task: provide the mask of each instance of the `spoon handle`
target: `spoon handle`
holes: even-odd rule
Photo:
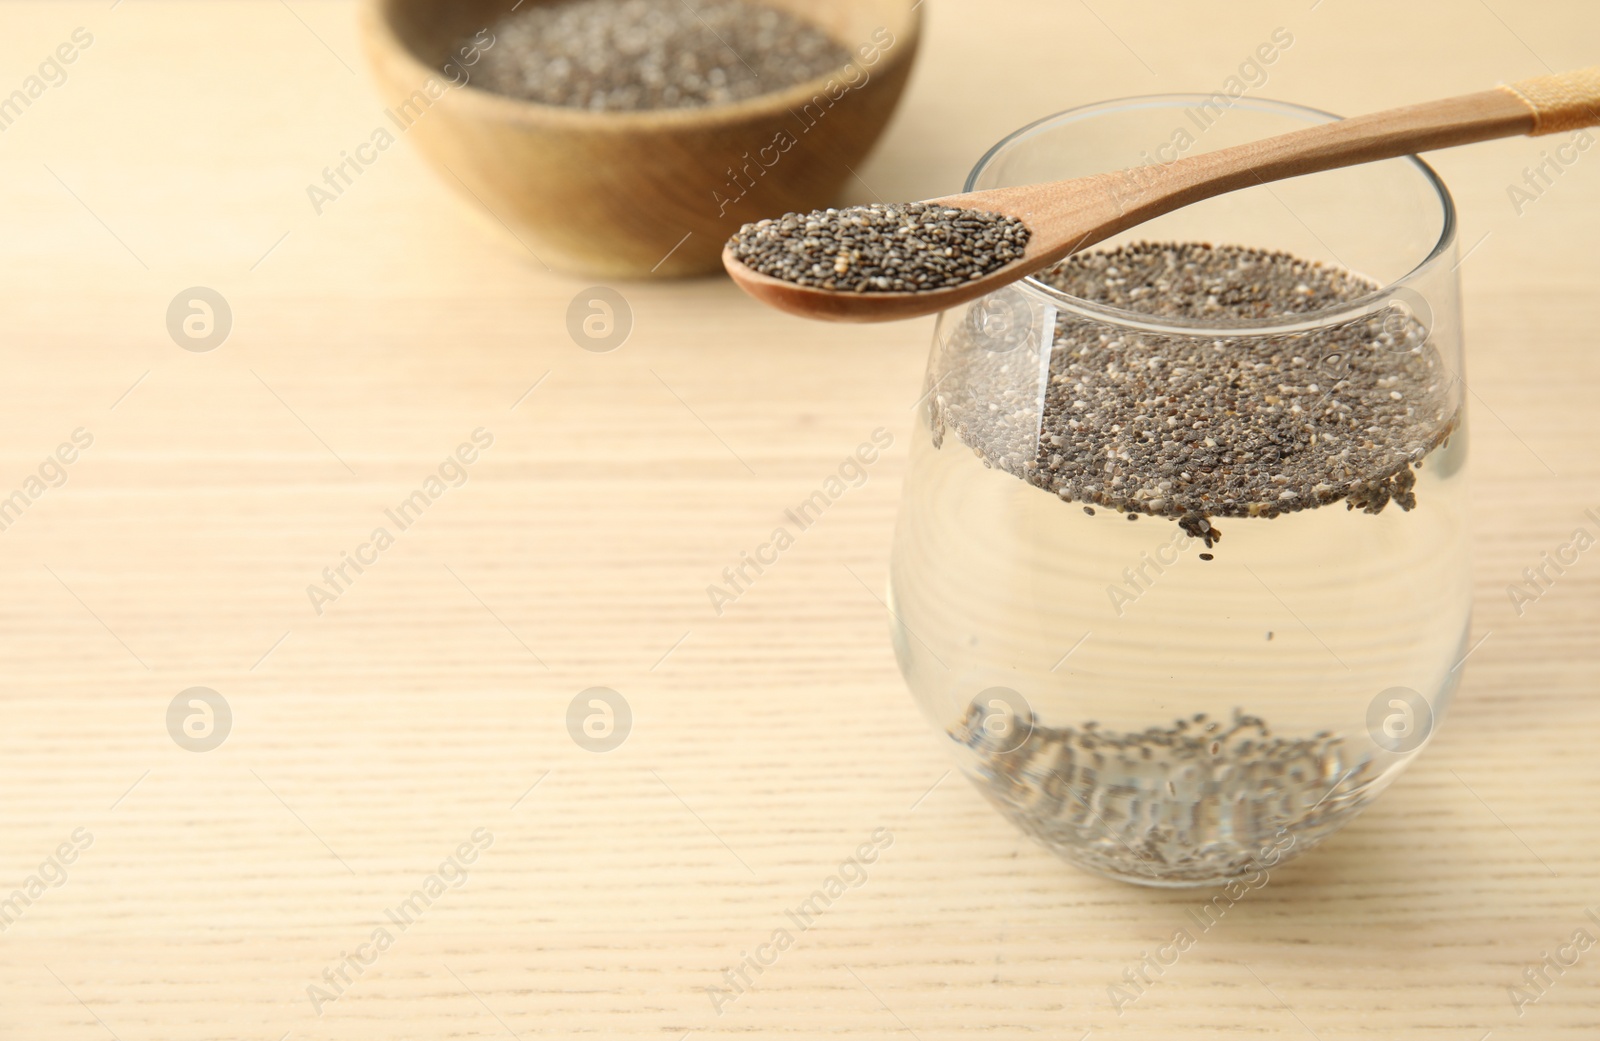
[[[1180,159],[1166,166],[1146,166],[1099,177],[1115,212],[1085,226],[1084,213],[1064,206],[1059,229],[1068,250],[1076,250],[1159,215],[1203,199],[1256,185],[1421,152],[1513,136],[1545,134],[1600,124],[1600,67],[1522,81],[1517,84],[1335,121],[1257,141]],[[1048,227],[1053,221],[1047,217],[1037,222]]]

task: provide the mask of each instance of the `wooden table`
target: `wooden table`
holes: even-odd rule
[[[1520,214],[1507,193],[1552,142],[1515,139],[1435,157],[1460,202],[1473,389],[1478,634],[1459,704],[1435,745],[1372,811],[1237,907],[1132,1007],[1114,1012],[1106,990],[1211,894],[1138,890],[1078,873],[1019,837],[956,775],[900,683],[878,600],[930,325],[825,329],[761,310],[721,281],[621,285],[634,326],[620,350],[587,352],[568,334],[568,306],[591,281],[552,274],[438,184],[408,148],[391,149],[318,217],[304,191],[380,118],[345,1],[7,3],[0,43],[0,93],[66,43],[74,60],[0,131],[1,495],[44,475],[0,533],[5,756],[0,762],[0,895],[42,871],[34,896],[0,935],[0,1038],[83,1039],[797,1036],[954,1038],[1593,1039],[1600,1019],[1600,950],[1588,951],[1519,1015],[1509,989],[1581,928],[1600,938],[1596,742],[1600,735],[1600,556],[1587,555],[1519,617],[1505,591],[1600,505],[1595,334],[1600,152],[1585,153]],[[937,1],[907,105],[857,183],[853,201],[948,192],[987,145],[1033,117],[1107,96],[1216,88],[1280,25],[1295,37],[1257,92],[1351,113],[1593,62],[1600,15],[1592,4],[1339,1],[1210,5]],[[879,426],[896,439],[869,476],[719,617],[705,591]],[[893,845],[736,1000],[715,1001],[711,989],[881,827]],[[217,291],[232,309],[230,335],[213,351],[180,350],[166,325],[169,302],[196,285]],[[568,704],[591,686],[620,691],[633,717],[626,742],[600,755],[568,734]],[[214,689],[232,714],[226,741],[208,752],[187,751],[168,731],[169,704],[191,687]],[[494,441],[402,531],[384,520],[479,429]],[[369,562],[332,587],[321,574],[359,552]],[[443,865],[451,879],[421,901],[409,896]],[[395,542],[363,549],[381,524]]]

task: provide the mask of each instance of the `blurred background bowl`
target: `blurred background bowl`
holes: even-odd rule
[[[906,85],[920,41],[920,5],[911,0],[763,0],[819,25],[851,53],[853,62],[807,83],[735,103],[698,108],[598,113],[520,100],[478,88],[456,54],[462,41],[497,22],[507,11],[502,0],[366,0],[362,26],[365,48],[390,115],[450,186],[471,196],[548,264],[570,272],[612,277],[690,276],[719,270],[722,245],[743,222],[829,206],[885,128]]]

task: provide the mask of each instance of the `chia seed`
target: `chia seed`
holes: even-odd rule
[[[1020,219],[987,212],[917,203],[872,205],[788,215],[745,225],[730,242],[734,256],[754,271],[797,285],[862,293],[928,291],[959,286],[984,276],[1023,256],[1031,232]]]
[[[1069,501],[1176,519],[1186,532],[1211,546],[1222,537],[1211,517],[1272,517],[1344,501],[1349,508],[1377,514],[1391,503],[1406,511],[1416,506],[1414,468],[1451,436],[1459,420],[1453,379],[1420,323],[1391,311],[1307,331],[1266,334],[1228,331],[1229,324],[1309,313],[1362,298],[1380,287],[1353,274],[1284,254],[1231,246],[1145,243],[1071,257],[1038,277],[1073,297],[1165,319],[1203,319],[1218,330],[1194,335],[1141,331],[1087,318],[1062,308],[1057,315],[1041,407],[1036,386],[1012,373],[1009,354],[984,352],[981,331],[958,325],[952,347],[971,363],[953,367],[930,400],[936,447],[948,425],[983,461]]]
[[[482,66],[473,82],[495,92],[550,105],[600,111],[620,111],[701,107],[730,103],[781,90],[824,75],[849,63],[852,54],[819,27],[788,12],[743,0],[560,0],[553,3],[536,3],[509,14],[492,27],[497,44],[483,52]]]
[[[1259,850],[1285,834],[1292,835],[1296,853],[1304,850],[1335,830],[1365,805],[1367,788],[1380,771],[1373,759],[1351,757],[1342,740],[1326,730],[1305,738],[1274,737],[1264,720],[1236,710],[1226,725],[1202,714],[1136,733],[1110,732],[1089,721],[1078,727],[1046,728],[1034,717],[1010,720],[1005,729],[996,728],[986,706],[974,702],[950,734],[969,750],[979,790],[1022,829],[1065,858],[1116,876],[1163,882],[1215,882],[1261,868]],[[1003,735],[1026,733],[1020,744]]]

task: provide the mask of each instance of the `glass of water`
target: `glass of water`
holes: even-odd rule
[[[1434,732],[1460,677],[1470,622],[1462,363],[1453,201],[1436,173],[1413,156],[1251,188],[1161,217],[1047,272],[940,316],[894,542],[890,582],[893,642],[905,681],[971,781],[1011,821],[1070,862],[1107,876],[1147,885],[1198,886],[1251,876],[1306,851],[1343,825],[1389,785]],[[1144,166],[1123,186],[1130,202],[1176,158],[1325,122],[1331,115],[1277,102],[1163,95],[1108,103],[1057,114],[1005,138],[972,171],[968,191]]]

